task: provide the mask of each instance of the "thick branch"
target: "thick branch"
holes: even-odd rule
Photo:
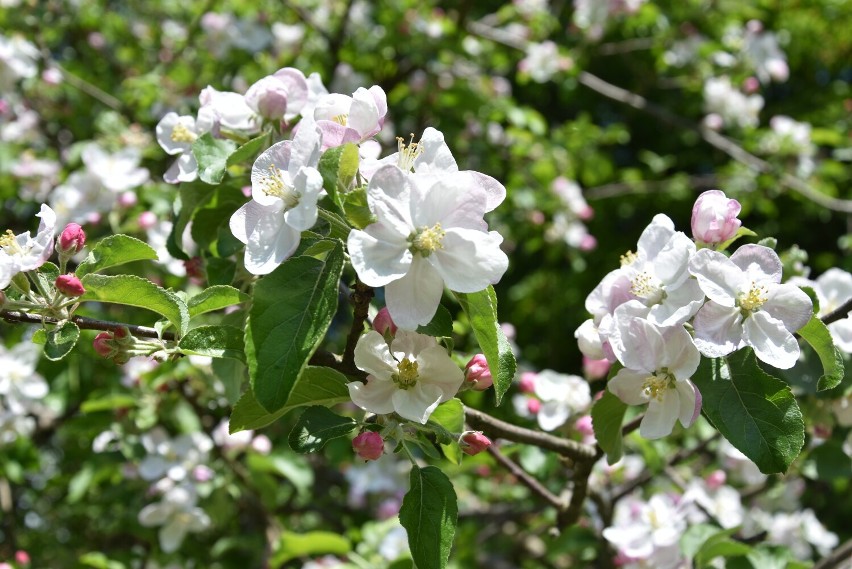
[[[158,334],[157,330],[153,328],[78,316],[72,316],[69,320],[77,325],[80,329],[91,330],[114,331],[124,327],[128,328],[131,334],[136,337],[159,339],[174,341],[176,336],[171,332],[162,332],[162,339]],[[51,324],[59,324],[59,319],[41,316],[24,312],[0,310],[0,318],[10,323]]]
[[[493,417],[480,411],[466,407],[465,412],[466,419],[474,429],[480,430],[495,438],[499,438],[532,445],[543,449],[550,450],[579,462],[593,462],[597,456],[596,450],[594,447],[541,432],[516,426]]]
[[[342,367],[345,369],[357,370],[354,361],[354,353],[357,342],[363,332],[364,324],[368,317],[368,313],[370,302],[374,295],[373,289],[358,280],[355,284],[354,289],[350,295],[350,301],[353,306],[353,323],[347,338],[347,342],[344,351],[342,362]]]
[[[566,508],[566,504],[557,496],[552,493],[537,480],[528,473],[519,465],[503,454],[492,444],[487,450],[495,460],[512,474],[535,494],[541,497],[550,505],[561,511]]]

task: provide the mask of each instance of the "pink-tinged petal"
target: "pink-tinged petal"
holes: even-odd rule
[[[366,384],[356,381],[347,384],[350,396],[354,404],[367,411],[377,414],[386,414],[394,412],[393,396],[400,391],[392,381],[388,380],[382,380],[372,375],[367,378]]]
[[[637,246],[637,253],[644,255],[646,259],[653,260],[665,246],[674,233],[674,224],[670,218],[663,214],[657,214],[653,219],[651,224],[648,225],[640,236]]]
[[[739,309],[726,307],[709,300],[697,313],[693,322],[693,326],[695,331],[694,342],[700,353],[708,357],[720,357],[730,354],[741,346],[742,340],[742,316]]]
[[[414,170],[419,173],[426,174],[430,173],[439,174],[458,171],[458,166],[448,146],[445,142],[444,136],[439,130],[429,127],[424,130],[422,137],[418,143],[422,151],[420,155],[414,160]]]
[[[627,271],[623,267],[609,272],[585,299],[585,309],[594,316],[595,322],[599,324],[602,317],[606,314],[612,314],[616,308],[627,301],[635,299],[634,295],[630,292],[632,285]]]
[[[302,168],[296,176],[294,183],[301,196],[297,205],[284,213],[284,218],[287,224],[297,230],[302,231],[309,229],[316,223],[318,212],[316,204],[319,192],[322,188],[322,176],[315,168]]]
[[[397,372],[395,361],[390,353],[390,349],[383,336],[374,330],[370,330],[359,338],[354,351],[354,361],[356,366],[360,369],[372,375],[386,380],[390,379],[391,375]]]
[[[277,169],[289,179],[289,175],[285,174],[292,157],[292,141],[283,141],[275,144],[263,152],[254,162],[251,173],[252,199],[261,205],[267,206],[282,202],[281,198],[273,195],[268,195],[265,190],[265,180]]]
[[[399,328],[406,330],[415,330],[420,325],[428,324],[434,316],[444,290],[444,283],[439,273],[420,255],[414,255],[410,268],[405,276],[386,285],[385,293],[387,306],[393,320]]]
[[[809,296],[798,287],[790,284],[782,284],[772,289],[765,304],[761,307],[761,311],[769,313],[773,318],[781,321],[789,332],[795,332],[807,324],[813,314],[813,303]]]
[[[694,344],[691,336],[683,326],[676,326],[665,330],[663,335],[665,355],[660,362],[661,367],[665,367],[679,380],[689,379],[696,371],[700,362],[700,353]]]
[[[759,283],[767,280],[776,284],[781,282],[782,272],[782,263],[776,252],[768,247],[754,244],[748,244],[740,247],[732,254],[730,261],[746,273],[747,280]]]
[[[649,377],[649,373],[642,371],[637,371],[626,368],[622,368],[608,383],[608,389],[624,403],[630,405],[643,405],[649,402],[649,398],[644,389],[645,383]]]
[[[379,85],[373,85],[368,90],[372,97],[377,110],[379,118],[379,125],[382,126],[388,110],[386,93]]]
[[[348,127],[357,131],[361,139],[367,138],[379,131],[379,111],[372,93],[360,86],[353,94],[353,100],[349,112],[347,123]]]
[[[442,401],[443,391],[436,385],[425,384],[418,381],[414,386],[406,390],[397,390],[392,397],[394,410],[401,416],[410,420],[425,424],[431,414]]]
[[[688,263],[690,258],[696,251],[695,244],[682,232],[675,232],[654,260],[654,272],[666,287],[676,288],[680,286],[689,278]]]
[[[665,389],[659,398],[652,398],[649,402],[645,415],[640,424],[640,434],[643,438],[650,439],[658,439],[667,436],[671,433],[680,413],[680,398],[677,389]]]
[[[689,262],[689,272],[696,277],[703,292],[712,300],[718,304],[728,307],[735,307],[737,295],[749,285],[745,274],[742,270],[723,254],[709,249],[701,249],[694,254]]]
[[[408,242],[394,230],[381,223],[370,224],[364,231],[356,230],[351,230],[347,240],[347,247],[352,265],[361,281],[368,286],[377,287],[384,286],[405,276],[410,270],[413,258],[412,254],[408,249]]]
[[[308,87],[307,80],[304,75],[300,70],[294,68],[286,67],[275,72],[272,76],[278,79],[286,86],[287,92],[287,111],[284,117],[289,120],[299,114],[307,101],[309,92]]]
[[[446,230],[455,227],[487,231],[487,226],[484,220],[486,197],[484,190],[476,185],[472,177],[464,173],[457,173],[450,175],[446,174],[441,176],[418,174],[409,176],[412,183],[411,217],[415,227],[431,227],[438,223]]]
[[[567,421],[570,416],[570,409],[564,402],[555,400],[543,402],[536,415],[537,421],[541,429],[545,431],[551,431],[561,426]]]
[[[774,318],[767,312],[761,310],[750,315],[743,323],[743,338],[747,344],[753,348],[757,357],[762,361],[780,369],[790,369],[797,363],[800,351],[798,343],[791,333],[786,328],[783,322]]]
[[[679,396],[679,419],[683,427],[687,428],[691,426],[697,418],[700,413],[701,405],[701,397],[699,392],[692,382],[688,380],[676,381],[675,388]]]
[[[344,126],[336,122],[329,120],[317,120],[316,125],[320,128],[322,135],[322,150],[339,146],[343,144],[347,138],[347,133],[348,129]]]
[[[447,287],[456,292],[469,293],[481,291],[491,284],[498,282],[508,268],[508,256],[499,248],[503,238],[496,232],[485,233],[473,230],[455,228],[447,231],[442,242],[443,248],[436,250],[426,259],[441,276]]]

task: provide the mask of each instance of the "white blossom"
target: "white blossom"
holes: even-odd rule
[[[761,95],[746,95],[733,87],[728,76],[707,79],[703,87],[705,112],[718,114],[726,124],[731,124],[741,127],[752,127],[757,126],[759,119],[759,113],[765,103]]]
[[[574,375],[568,375],[545,369],[537,374],[534,384],[535,395],[543,402],[536,416],[540,428],[546,431],[552,431],[565,423],[569,418],[582,412],[591,405],[591,396],[589,384],[581,377]]]
[[[143,435],[141,439],[143,445],[148,454],[139,465],[139,475],[146,480],[153,481],[166,477],[177,482],[185,480],[194,467],[206,460],[207,454],[212,447],[212,442],[205,434],[198,432],[183,434],[172,439],[163,428],[158,426]]]
[[[323,149],[334,147],[350,142],[359,143],[373,136],[381,130],[387,111],[387,100],[384,92],[380,86],[372,86],[369,90],[360,87],[350,96],[334,93],[323,96],[317,101],[314,111],[314,119],[322,130]]]
[[[211,525],[211,520],[204,510],[196,506],[197,498],[194,487],[186,485],[179,485],[167,491],[160,502],[148,505],[139,512],[138,519],[140,524],[147,527],[162,526],[158,534],[160,545],[165,554],[176,551],[181,545],[185,538],[187,533],[197,533],[208,529]]]
[[[32,238],[29,231],[16,235],[10,230],[0,236],[0,290],[5,289],[16,274],[36,269],[44,264],[53,252],[56,215],[50,207],[43,204],[36,216],[40,218],[39,228],[36,236]]]

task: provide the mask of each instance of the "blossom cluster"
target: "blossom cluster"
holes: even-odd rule
[[[782,283],[782,261],[771,247],[752,244],[743,245],[728,258],[721,250],[740,234],[739,203],[715,189],[701,194],[694,205],[691,225],[694,241],[675,229],[672,220],[663,214],[657,215],[639,238],[637,250],[621,256],[621,267],[607,274],[587,298],[585,306],[592,315],[575,333],[583,355],[596,359],[604,357],[623,366],[609,382],[608,389],[629,405],[649,404],[639,430],[646,439],[668,436],[678,419],[686,428],[696,420],[701,408],[701,395],[691,380],[703,356],[718,359],[748,345],[761,361],[781,369],[791,369],[799,357],[799,345],[793,334],[810,320],[814,308],[808,295],[794,284]]]

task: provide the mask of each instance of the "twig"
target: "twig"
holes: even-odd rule
[[[80,329],[93,330],[114,331],[124,327],[128,328],[132,335],[138,337],[175,341],[174,332],[163,332],[161,337],[157,330],[153,328],[117,322],[107,321],[79,316],[72,316],[69,320],[77,325]],[[15,311],[0,310],[0,318],[10,323],[51,324],[58,324],[61,320],[51,317],[43,317],[38,315]]]
[[[812,569],[828,569],[841,566],[844,562],[848,562],[852,556],[852,539],[849,539],[838,547],[830,554],[815,564]]]
[[[357,369],[354,362],[354,353],[357,342],[363,331],[364,323],[367,319],[370,302],[374,295],[374,290],[357,279],[354,288],[350,295],[350,301],[353,306],[353,319],[352,326],[348,335],[341,366],[345,369]]]
[[[852,310],[852,297],[845,302],[845,303],[835,310],[828,314],[820,318],[824,324],[828,325],[829,324],[846,318]]]
[[[543,449],[550,450],[579,462],[594,462],[597,456],[595,447],[514,425],[500,420],[480,411],[467,407],[465,407],[465,417],[472,427],[494,437],[532,445]]]
[[[573,478],[573,485],[572,492],[568,507],[565,511],[560,513],[557,519],[560,527],[568,527],[575,524],[578,520],[582,512],[582,507],[586,499],[588,488],[588,480],[595,461],[586,461],[584,462],[577,462]]]
[[[718,187],[719,178],[714,175],[698,175],[680,178],[676,177],[664,180],[611,183],[586,189],[583,193],[586,199],[590,201],[615,197],[625,194],[649,193],[668,190],[674,183],[685,182],[694,190],[700,190]]]
[[[537,480],[528,473],[519,465],[499,451],[495,445],[490,445],[487,450],[495,460],[512,474],[535,494],[539,496],[559,511],[564,510],[567,506],[565,502],[557,496],[552,493]]]

